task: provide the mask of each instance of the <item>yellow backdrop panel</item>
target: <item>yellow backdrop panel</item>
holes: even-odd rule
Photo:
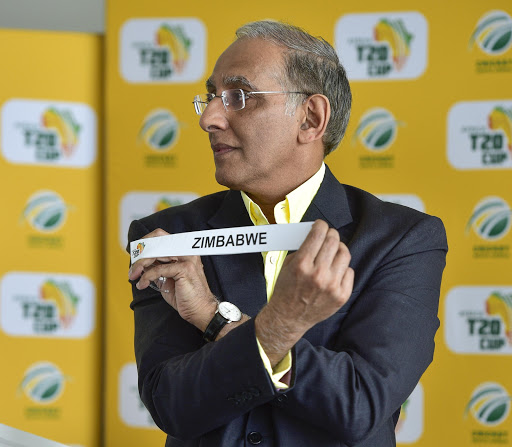
[[[102,246],[100,239],[101,204],[100,200],[101,172],[98,131],[101,122],[102,38],[83,34],[0,30],[2,57],[0,100],[1,125],[0,130],[0,181],[4,211],[0,224],[4,257],[0,262],[0,349],[2,356],[0,422],[60,442],[87,447],[99,446],[101,366],[101,323],[98,318],[101,299]]]
[[[204,84],[221,52],[232,42],[236,28],[246,22],[266,18],[289,21],[333,43],[346,67],[353,90],[353,110],[347,134],[337,151],[325,160],[341,181],[367,190],[387,200],[399,202],[441,217],[446,225],[450,248],[441,294],[440,320],[435,361],[405,405],[397,429],[397,442],[422,447],[512,444],[509,431],[512,384],[509,371],[512,348],[512,289],[510,277],[511,208],[512,95],[510,89],[512,66],[512,9],[508,1],[483,2],[472,0],[461,4],[371,0],[357,5],[330,1],[278,3],[264,0],[248,8],[227,0],[204,9],[195,4],[172,4],[162,0],[147,2],[110,0],[107,13],[107,223],[107,385],[105,441],[108,446],[164,445],[164,435],[157,430],[138,399],[133,350],[133,315],[128,306],[131,296],[127,278],[126,232],[130,220],[220,189],[214,182],[214,168],[206,135],[200,129],[191,102],[194,96],[205,91]]]

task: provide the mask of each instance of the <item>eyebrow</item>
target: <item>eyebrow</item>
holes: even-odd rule
[[[223,84],[228,86],[231,85],[237,85],[245,87],[253,91],[258,91],[258,88],[245,77],[240,75],[233,76],[223,76]],[[215,84],[210,76],[205,83],[207,90],[215,90]]]

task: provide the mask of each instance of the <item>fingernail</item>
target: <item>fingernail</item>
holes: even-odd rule
[[[136,283],[136,288],[140,290],[140,286],[139,288],[140,281]]]
[[[132,266],[130,266],[128,274],[129,276],[130,277],[132,273]]]

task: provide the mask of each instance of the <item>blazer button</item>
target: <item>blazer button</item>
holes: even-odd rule
[[[282,404],[283,404],[287,401],[288,397],[286,394],[282,394],[277,397],[277,401]]]
[[[278,408],[284,408],[286,404],[288,397],[286,394],[282,394],[275,398],[275,400],[274,405]]]
[[[261,443],[263,439],[263,436],[258,432],[250,432],[247,437],[248,440],[250,444],[256,445]]]

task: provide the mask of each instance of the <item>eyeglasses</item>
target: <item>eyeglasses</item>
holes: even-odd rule
[[[246,104],[246,99],[253,95],[268,94],[300,94],[309,96],[309,94],[304,92],[280,91],[269,91],[247,92],[242,89],[231,89],[222,91],[220,95],[217,95],[213,93],[208,93],[195,96],[193,102],[197,115],[202,115],[207,106],[216,96],[221,98],[226,111],[238,111],[244,109]]]

